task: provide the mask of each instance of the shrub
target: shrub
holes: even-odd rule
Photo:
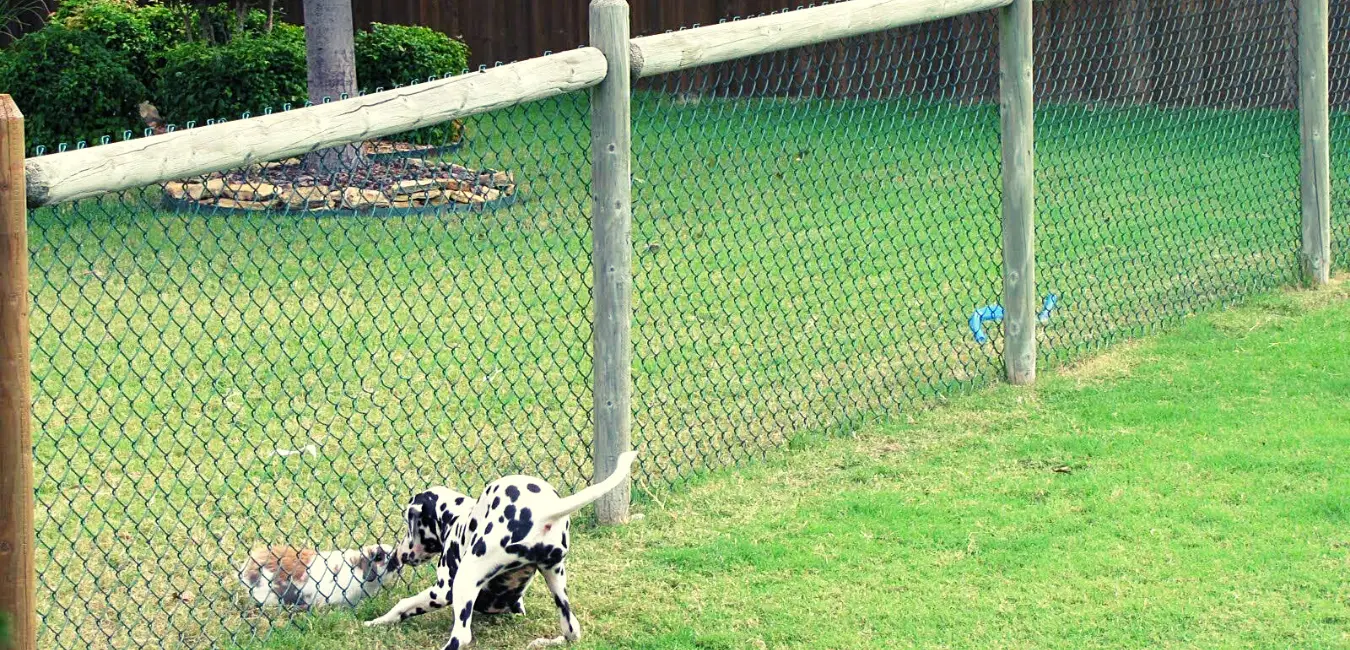
[[[190,41],[187,31],[190,21],[185,22],[183,13],[172,8],[161,4],[151,4],[140,7],[139,13],[143,17],[157,42],[162,47],[161,54],[179,44]],[[159,64],[162,68],[162,57]]]
[[[369,92],[381,86],[386,89],[426,80],[430,76],[461,73],[468,65],[468,48],[464,44],[426,27],[372,23],[369,29],[355,35],[355,49],[358,83]]]
[[[203,120],[209,118],[234,118],[246,111],[256,111],[268,106],[279,107],[288,102],[300,105],[307,97],[306,55],[303,28],[277,25],[271,34],[241,36],[222,46],[213,47],[198,42],[181,45],[168,52],[157,92],[162,116],[169,121]]]
[[[124,57],[128,68],[146,87],[154,87],[162,63],[163,53],[177,41],[164,41],[162,38],[174,38],[172,34],[159,35],[152,28],[146,12],[118,0],[94,0],[82,2],[69,10],[60,23],[67,28],[99,36],[106,48]]]
[[[103,135],[116,135],[138,121],[136,105],[147,96],[145,87],[128,68],[122,56],[108,49],[97,35],[69,29],[59,24],[49,25],[14,42],[0,60],[0,92],[12,94],[25,115],[26,139],[33,144],[51,144],[82,140],[95,141]]]
[[[425,81],[430,77],[461,73],[467,68],[469,52],[467,46],[427,27],[372,23],[369,29],[355,35],[355,49],[358,83],[368,92]],[[446,125],[426,128],[398,137],[405,140],[426,144],[441,144],[459,140],[463,124],[456,121]]]

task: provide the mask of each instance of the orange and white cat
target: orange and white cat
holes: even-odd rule
[[[300,608],[314,608],[332,605],[353,606],[378,592],[391,574],[389,570],[392,547],[380,545],[354,550],[320,552],[315,550],[279,545],[255,548],[239,569],[239,577],[248,590],[253,601],[262,606],[290,606]]]

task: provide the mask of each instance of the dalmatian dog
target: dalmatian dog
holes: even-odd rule
[[[415,495],[405,513],[409,532],[391,556],[389,570],[420,564],[439,556],[436,583],[419,594],[400,600],[389,612],[363,625],[369,626],[393,624],[447,606],[454,616],[451,637],[442,650],[462,650],[472,641],[471,625],[473,613],[524,615],[522,596],[536,574],[542,575],[560,612],[561,637],[534,640],[529,648],[561,645],[580,639],[580,625],[571,610],[566,591],[565,559],[569,546],[570,515],[615,489],[628,477],[636,454],[630,451],[619,457],[616,470],[605,480],[564,499],[542,479],[518,475],[502,477],[488,485],[477,500],[445,488],[434,488]]]

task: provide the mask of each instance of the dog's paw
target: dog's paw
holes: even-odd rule
[[[558,646],[565,645],[567,642],[565,638],[561,636],[557,637],[549,638],[540,638],[531,642],[526,646],[527,650],[537,648],[553,647]]]
[[[390,621],[384,619],[388,618],[383,616],[378,618],[363,622],[362,625],[367,628],[372,627],[387,625]]]

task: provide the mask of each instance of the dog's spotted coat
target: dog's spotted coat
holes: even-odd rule
[[[566,594],[565,558],[569,547],[570,515],[614,489],[626,479],[636,454],[631,452],[620,455],[616,471],[602,482],[564,499],[542,479],[518,475],[504,477],[490,484],[476,501],[441,486],[415,495],[406,511],[408,534],[391,558],[390,571],[439,557],[436,583],[417,595],[402,600],[383,616],[367,622],[367,626],[395,623],[439,608],[450,607],[454,615],[451,637],[443,650],[462,650],[472,641],[471,626],[473,612],[524,614],[523,595],[536,574],[544,577],[560,613],[562,636],[534,641],[530,648],[578,641],[581,631]]]

